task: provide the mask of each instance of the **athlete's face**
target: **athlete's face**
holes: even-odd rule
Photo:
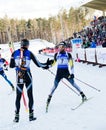
[[[30,47],[28,46],[30,45],[24,47],[28,49]]]
[[[61,46],[60,44],[59,49],[61,51],[65,50],[65,48],[62,44]]]

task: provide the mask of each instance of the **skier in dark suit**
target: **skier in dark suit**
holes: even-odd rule
[[[16,90],[16,100],[15,105],[16,103],[15,117],[14,122],[19,122],[19,118],[20,106],[21,95],[22,95],[24,84],[25,84],[27,91],[28,98],[29,100],[29,105],[28,103],[29,109],[29,121],[37,120],[36,119],[36,117],[34,117],[34,113],[33,106],[34,102],[33,97],[33,93],[32,80],[32,76],[30,70],[30,61],[32,60],[37,66],[42,68],[47,69],[47,67],[46,63],[44,64],[40,63],[34,55],[30,50],[28,50],[29,45],[29,41],[27,39],[23,39],[21,42],[21,48],[13,52],[12,56],[11,57],[10,64],[10,68],[14,68],[15,66],[16,70],[17,83]]]

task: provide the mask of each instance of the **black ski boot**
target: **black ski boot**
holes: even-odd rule
[[[34,115],[33,111],[29,113],[29,121],[33,121],[37,119],[38,118],[34,117]]]
[[[18,123],[19,121],[19,113],[15,112],[15,117],[13,121],[14,122]]]
[[[83,102],[87,100],[87,98],[83,92],[80,92],[80,94],[82,97],[82,102]]]

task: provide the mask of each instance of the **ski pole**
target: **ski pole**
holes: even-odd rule
[[[24,92],[22,92],[23,102],[26,110],[28,113],[28,109],[27,104],[25,99]]]
[[[79,96],[81,96],[67,84],[62,80],[62,83],[65,85],[75,93]],[[49,68],[48,70],[49,72],[55,76],[55,75]]]
[[[79,80],[81,79],[76,78],[75,79],[88,86],[98,91],[99,93],[100,91],[100,90],[87,83],[83,81]]]
[[[23,102],[26,109],[26,111],[28,111],[27,104],[25,99],[24,92],[22,92]],[[22,66],[23,54],[23,49],[20,49],[20,54],[21,64]]]

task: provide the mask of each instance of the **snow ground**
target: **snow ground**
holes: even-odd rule
[[[13,123],[15,107],[15,92],[11,94],[10,95],[11,89],[11,88],[0,75],[0,126],[0,130],[54,130],[106,130],[106,100],[105,102],[106,94],[106,90],[105,86],[106,78],[106,67],[99,68],[98,66],[87,65],[86,63],[81,63],[75,62],[75,77],[101,90],[100,92],[99,92],[92,88],[82,83],[75,79],[76,82],[84,92],[85,93],[87,97],[93,97],[93,98],[81,106],[81,107],[74,111],[70,109],[75,106],[81,102],[81,97],[75,94],[74,92],[61,82],[60,83],[52,98],[48,113],[45,113],[46,101],[49,93],[53,85],[54,79],[54,75],[51,74],[48,70],[44,70],[31,63],[31,68],[33,79],[33,85],[34,105],[35,115],[37,118],[37,120],[33,122],[29,122],[28,119],[28,111],[27,113],[23,104],[23,99],[21,100],[21,104],[20,119],[19,123]],[[41,62],[46,62],[46,61],[49,56],[45,56],[37,54],[37,50],[42,43],[43,45],[42,41],[34,41],[40,43],[38,44],[32,45],[31,43],[30,48],[37,57]],[[9,68],[9,70],[5,72],[10,80],[12,81],[14,85],[16,85],[15,80],[15,70]],[[56,66],[53,67],[49,69],[53,72],[56,73]],[[24,87],[24,92],[26,100],[27,100],[26,90]],[[63,81],[71,87],[73,87],[65,80]],[[7,50],[6,53],[7,55]]]

